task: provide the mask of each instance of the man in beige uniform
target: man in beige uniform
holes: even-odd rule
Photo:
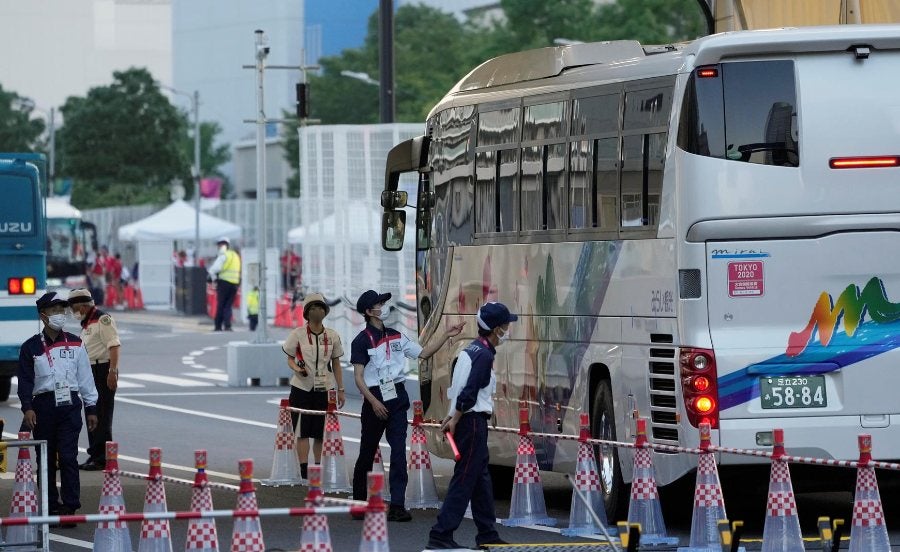
[[[87,351],[91,366],[95,385],[98,391],[97,412],[98,421],[94,430],[88,432],[89,443],[88,460],[78,467],[83,470],[92,471],[105,469],[105,443],[112,440],[112,426],[115,394],[117,387],[119,357],[121,344],[113,317],[97,308],[88,289],[77,289],[70,292],[69,299],[71,310],[81,322],[82,329],[81,338]]]

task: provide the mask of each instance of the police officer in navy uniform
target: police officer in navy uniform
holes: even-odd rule
[[[47,440],[47,454],[51,462],[47,484],[50,515],[70,515],[80,508],[80,483],[77,459],[79,434],[82,428],[81,410],[84,409],[88,431],[93,431],[97,425],[96,404],[98,397],[87,353],[78,337],[62,330],[69,317],[67,301],[59,298],[55,292],[47,292],[36,303],[40,319],[44,326],[41,332],[25,341],[20,349],[18,371],[18,395],[24,415],[22,425],[33,433],[34,440]],[[52,459],[57,458],[61,479],[61,493],[56,487],[56,471],[52,466]]]
[[[442,508],[430,532],[427,548],[434,550],[463,548],[453,540],[453,533],[459,526],[470,501],[474,522],[477,528],[476,545],[480,548],[490,544],[508,544],[499,537],[495,527],[496,516],[493,499],[491,478],[488,470],[489,458],[487,441],[488,437],[488,422],[493,412],[493,396],[496,386],[496,377],[493,369],[496,347],[509,338],[509,323],[518,319],[503,303],[491,302],[481,306],[477,315],[478,337],[458,355],[448,393],[450,407],[440,429],[453,435],[461,456],[455,467]]]
[[[388,310],[386,303],[391,297],[390,293],[380,294],[373,290],[368,290],[360,296],[357,302],[357,311],[365,316],[366,326],[351,343],[351,363],[354,367],[355,381],[364,398],[361,414],[361,438],[359,454],[353,473],[353,499],[366,500],[367,489],[366,485],[367,473],[372,470],[374,458],[381,436],[385,433],[391,449],[389,482],[391,503],[387,515],[388,521],[408,522],[413,518],[405,508],[405,497],[408,478],[406,466],[407,413],[410,403],[404,383],[408,372],[407,359],[429,359],[449,338],[459,334],[465,324],[459,324],[448,329],[444,336],[424,348],[397,331],[384,325]]]

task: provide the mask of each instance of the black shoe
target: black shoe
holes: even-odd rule
[[[462,549],[466,548],[460,545],[451,539],[448,541],[438,541],[430,538],[426,546],[426,549],[431,550],[445,550]]]
[[[301,479],[305,479],[304,480],[308,479],[308,463],[301,463],[300,465],[300,469]]]
[[[105,469],[105,465],[101,465],[90,461],[80,465],[79,468],[84,471],[102,471]]]
[[[387,520],[397,522],[408,522],[412,520],[412,516],[408,510],[401,506],[391,505],[389,508],[387,515]]]
[[[492,540],[479,543],[476,546],[473,550],[489,550],[488,546],[498,546],[509,545],[509,543],[498,537],[498,538]]]

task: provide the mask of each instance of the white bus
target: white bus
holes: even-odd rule
[[[418,170],[420,181],[416,209],[418,310],[421,340],[452,323],[467,319],[468,338],[476,333],[473,315],[484,301],[500,300],[520,316],[509,343],[498,349],[495,424],[517,428],[519,403],[528,404],[533,431],[578,434],[579,412],[589,412],[594,436],[631,442],[636,414],[649,418],[649,438],[656,443],[696,446],[700,421],[712,423],[714,444],[767,450],[773,427],[784,427],[791,452],[827,458],[856,459],[856,434],[873,432],[879,458],[900,458],[900,403],[894,394],[900,380],[900,152],[900,26],[850,26],[724,33],[673,46],[649,47],[630,41],[575,45],[510,54],[485,62],[460,81],[431,111],[424,136],[398,145],[389,154],[383,198],[385,229],[406,221],[397,209],[408,199],[396,188],[399,173]],[[420,383],[427,417],[441,419],[447,412],[452,359],[468,341],[461,338],[421,365]],[[630,450],[600,449],[602,478],[610,520],[622,518],[632,469]],[[573,472],[578,444],[538,438],[538,459],[542,469]],[[658,483],[669,484],[697,466],[693,455],[654,454]],[[491,463],[508,466],[515,464],[516,435],[491,434]],[[402,247],[393,230],[382,237],[386,250]],[[746,457],[722,456],[725,465],[752,462]],[[430,439],[436,453],[449,454],[439,439]]]
[[[88,260],[93,258],[97,250],[96,226],[82,220],[82,213],[68,202],[58,198],[46,198],[47,270],[47,285],[51,288],[65,287],[71,289],[88,286]]]

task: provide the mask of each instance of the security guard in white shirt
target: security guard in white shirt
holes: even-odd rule
[[[69,317],[67,301],[59,298],[55,292],[47,292],[36,303],[43,330],[23,343],[20,349],[17,392],[23,414],[23,426],[33,432],[34,439],[47,441],[48,459],[58,458],[61,481],[61,494],[56,485],[56,469],[49,469],[47,485],[50,515],[70,515],[80,508],[80,483],[77,459],[79,435],[82,427],[81,411],[83,406],[88,430],[93,431],[97,425],[96,404],[98,397],[87,353],[78,337],[62,330]]]
[[[387,440],[391,448],[389,481],[391,502],[387,517],[389,521],[409,521],[413,518],[405,508],[405,497],[408,478],[406,466],[407,412],[411,404],[404,384],[408,370],[406,359],[427,359],[440,349],[448,339],[460,333],[465,323],[450,327],[444,336],[424,348],[394,329],[385,327],[383,321],[389,311],[385,302],[391,298],[391,293],[380,294],[373,290],[368,290],[360,296],[357,302],[357,311],[365,316],[366,328],[358,334],[351,344],[351,363],[354,367],[355,381],[364,398],[361,414],[361,438],[359,456],[355,465],[353,477],[353,499],[366,500],[366,475],[372,469],[375,453],[382,435],[386,433]]]

